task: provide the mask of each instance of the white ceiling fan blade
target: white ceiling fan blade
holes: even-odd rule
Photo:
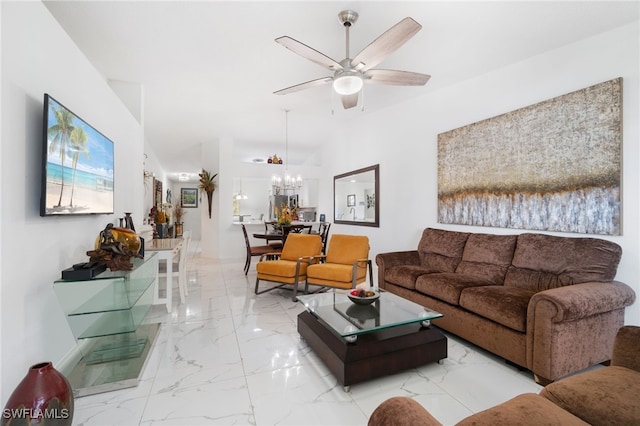
[[[372,84],[408,86],[418,86],[425,85],[431,77],[430,75],[404,71],[394,70],[389,70],[375,69],[373,70],[369,70],[364,74],[366,82]]]
[[[302,90],[317,86],[331,82],[333,79],[333,77],[325,77],[313,80],[303,83],[285,88],[272,93],[279,95],[283,95],[296,92]]]
[[[359,97],[359,93],[355,93],[357,94],[347,95],[343,95],[342,94],[341,99],[344,109],[348,109],[357,106]]]
[[[276,38],[275,41],[285,47],[303,57],[332,71],[341,70],[343,67],[338,62],[318,51],[288,36],[281,36],[283,37]]]
[[[412,18],[407,17],[389,29],[361,51],[351,62],[351,66],[357,70],[362,71],[368,70],[381,62],[381,61],[400,47],[418,32],[423,27]]]

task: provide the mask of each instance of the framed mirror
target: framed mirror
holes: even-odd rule
[[[341,174],[334,177],[334,223],[366,226],[379,227],[379,163],[372,166]]]

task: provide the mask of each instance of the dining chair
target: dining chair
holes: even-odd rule
[[[299,233],[311,234],[312,225],[293,224],[291,225],[286,225],[282,226],[282,240],[283,244],[285,243],[287,238],[289,234],[294,233],[301,234]]]
[[[321,237],[323,245],[322,253],[326,255],[326,250],[329,232],[330,226],[331,228],[331,223],[329,222],[322,222],[319,227],[319,233]]]
[[[331,238],[328,247],[327,254],[318,257],[319,260],[324,260],[324,262],[314,263],[307,268],[307,278],[304,292],[308,292],[308,285],[322,286],[319,291],[326,287],[345,289],[355,288],[359,284],[365,282],[368,268],[370,286],[373,287],[372,264],[369,258],[369,241],[367,236],[362,236],[339,234],[334,234]]]
[[[322,243],[319,235],[313,235],[293,233],[289,235],[284,245],[281,253],[274,259],[267,259],[268,255],[263,255],[256,266],[257,275],[255,287],[255,294],[261,294],[279,288],[290,285],[293,292],[292,300],[297,302],[297,293],[299,283],[306,280],[306,275],[309,265],[317,256],[321,255]],[[267,281],[279,284],[259,291],[259,287],[260,281]]]
[[[246,228],[244,224],[241,224],[245,241],[246,249],[246,259],[245,263],[244,270],[245,275],[247,275],[249,270],[252,257],[257,256],[261,256],[265,254],[272,253],[277,253],[282,251],[282,248],[274,247],[270,245],[263,245],[251,246]]]
[[[190,229],[183,232],[182,243],[177,254],[173,256],[172,264],[172,276],[177,276],[181,302],[184,303],[185,299],[188,294],[187,279],[187,268],[186,263],[192,232]],[[167,264],[163,262],[158,265],[158,277],[167,277]]]

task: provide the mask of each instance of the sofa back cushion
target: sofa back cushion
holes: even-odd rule
[[[615,277],[622,251],[621,247],[615,243],[609,241],[593,238],[577,238],[561,237],[539,234],[527,233],[518,236],[512,264],[506,274],[504,285],[540,291],[558,287],[592,281],[597,282],[611,282]]]
[[[464,233],[430,228],[426,228],[418,245],[418,249],[421,265],[426,268],[431,272],[454,272],[461,260],[465,244],[470,233]]]
[[[503,235],[481,234],[470,234],[465,245],[461,261],[454,272],[478,277],[497,285],[503,284],[504,278],[507,270],[512,261],[517,239],[517,235]]]

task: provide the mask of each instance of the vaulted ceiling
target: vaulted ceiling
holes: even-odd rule
[[[284,151],[285,109],[289,110],[289,152],[291,164],[301,163],[315,148],[320,147],[336,125],[372,111],[377,111],[555,48],[628,23],[638,19],[638,2],[472,1],[286,1],[282,2],[208,1],[44,1],[45,5],[105,79],[137,83],[144,87],[144,136],[166,172],[198,172],[201,144],[223,137],[233,138],[238,158],[249,160]],[[288,35],[339,61],[345,57],[345,32],[337,17],[339,11],[352,8],[361,16],[350,32],[351,57],[404,17],[410,16],[423,26],[422,30],[380,64],[379,68],[407,70],[432,75],[431,80],[423,87],[365,86],[365,112],[357,108],[344,111],[328,85],[283,96],[274,95],[273,91],[331,74],[326,70],[273,42],[276,37]]]

